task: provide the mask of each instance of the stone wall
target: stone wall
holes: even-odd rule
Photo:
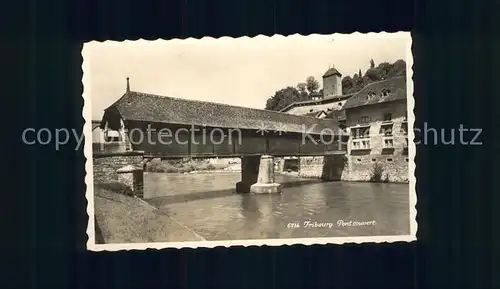
[[[409,163],[408,162],[408,156],[402,155],[361,155],[357,156],[348,156],[347,164],[342,176],[342,180],[347,181],[371,181],[380,182],[403,183],[407,183],[409,179],[408,170]]]
[[[299,175],[300,177],[311,178],[319,178],[322,176],[323,168],[324,157],[300,157],[299,160]]]
[[[138,166],[142,167],[144,153],[136,151],[128,151],[130,152],[108,153],[94,153],[93,158],[93,163],[94,185],[99,183],[104,184],[108,183],[119,182],[117,170],[128,165]]]
[[[344,155],[329,155],[331,156],[311,157],[300,157],[299,177],[308,178],[320,178],[326,180],[334,181],[338,181],[342,180],[345,172],[346,163],[347,159]]]
[[[333,156],[317,157],[300,157],[300,165],[299,176],[306,178],[319,178],[331,181],[351,181],[376,182],[407,183],[409,179],[408,170],[408,156],[404,155],[362,155],[356,156],[334,155]]]

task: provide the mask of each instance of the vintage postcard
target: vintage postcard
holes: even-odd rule
[[[88,249],[112,251],[134,249],[265,245],[320,244],[409,241],[416,240],[415,158],[411,38],[409,32],[387,33],[273,36],[160,40],[153,41],[89,42],[83,48],[84,120],[88,225]]]

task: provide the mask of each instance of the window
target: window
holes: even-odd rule
[[[360,162],[361,162],[361,159],[358,158],[357,161]]]
[[[370,117],[368,116],[364,116],[360,117],[360,118],[358,123],[361,124],[368,124],[370,121]]]
[[[393,127],[392,123],[390,124],[382,124],[379,132],[381,135],[389,137],[393,135],[392,132],[392,127]]]
[[[384,147],[387,148],[393,148],[393,140],[391,139],[387,139],[385,140],[384,141]]]
[[[392,162],[393,161],[392,158],[388,158],[387,160],[388,162]]]
[[[339,120],[339,128],[345,131],[346,129],[346,122],[345,120],[341,120],[340,122]]]
[[[371,161],[373,162],[376,162],[376,159],[374,158],[373,157]]]
[[[392,113],[384,113],[383,117],[383,121],[391,121],[392,119]]]
[[[390,90],[388,89],[383,89],[381,93],[381,95],[385,97],[389,95],[390,94]]]
[[[363,128],[358,128],[352,129],[351,135],[353,139],[364,138],[368,138],[369,136],[369,127],[365,127]]]
[[[313,112],[313,109],[310,109],[309,112]]]
[[[407,158],[404,160],[407,162],[410,160]]]
[[[355,140],[357,141],[353,141],[352,145],[352,149],[357,150],[363,150],[370,149],[370,142],[369,140],[361,141]]]
[[[400,133],[401,133],[405,135],[409,134],[408,133],[408,126],[406,122],[404,122],[401,124]]]

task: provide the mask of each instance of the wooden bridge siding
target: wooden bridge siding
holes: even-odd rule
[[[347,152],[347,145],[348,137],[340,136],[336,135],[332,141],[331,136],[324,136],[322,140],[319,136],[313,137],[314,141],[307,137],[305,139],[306,141],[300,145],[300,155],[320,155],[331,154],[341,152]]]
[[[323,152],[325,151],[323,145],[321,145],[321,140],[320,142],[319,138],[315,138],[318,144],[316,144],[311,140],[307,137],[306,137],[304,142],[300,141],[299,154],[304,155],[314,155],[318,153],[319,152]]]
[[[204,136],[200,134],[196,134],[189,138],[190,142],[189,147],[190,155],[199,156],[209,155],[214,155],[214,144],[210,142],[210,136]]]
[[[163,138],[163,142],[171,141],[171,144],[163,144],[158,141],[158,134],[154,132],[151,133],[151,139],[154,141],[150,143],[147,139],[146,131],[144,134],[144,139],[141,143],[133,142],[132,145],[133,150],[143,151],[147,153],[154,154],[163,155],[161,154],[170,155],[189,156],[190,152],[188,143],[190,142],[190,136],[188,133],[182,132],[178,133],[178,138],[181,143],[175,142],[172,137],[167,137]],[[187,144],[181,144],[185,142]],[[132,141],[133,134],[131,139]]]
[[[217,143],[212,145],[213,147],[213,154],[216,156],[233,156],[234,154],[234,142],[238,142],[238,137],[231,136],[227,136],[221,143],[217,142]]]
[[[234,144],[235,147],[234,152],[237,155],[250,155],[267,154],[267,145],[266,138],[258,136],[243,135],[241,143],[237,140]]]
[[[300,150],[300,144],[301,140],[299,136],[286,136],[282,137],[272,136],[267,137],[268,145],[268,154],[273,155],[281,155],[285,156],[287,155],[294,156],[299,154]]]
[[[203,145],[203,136],[198,132],[194,137],[195,142],[192,141],[190,132],[183,131],[178,134],[180,139],[187,144],[176,143],[174,140],[174,133],[182,126],[175,126],[173,125],[168,127],[172,132],[172,136],[163,138],[164,141],[171,140],[171,144],[161,144],[158,140],[157,132],[153,131],[151,137],[157,144],[147,142],[147,124],[141,123],[132,126],[143,131],[144,137],[144,141],[139,144],[132,145],[132,149],[143,151],[148,155],[156,155],[168,158],[187,157],[204,157],[213,156],[230,157],[263,154],[267,154],[279,156],[320,155],[332,153],[337,153],[339,150],[338,140],[328,145],[321,144],[318,137],[317,145],[313,143],[310,139],[306,137],[306,143],[302,145],[302,139],[301,135],[286,134],[282,136],[272,135],[268,135],[262,136],[253,132],[243,132],[241,136],[232,131],[233,135],[230,135],[227,129],[224,140],[219,144],[210,143],[210,135],[205,135],[206,141]],[[151,125],[158,131],[166,126]],[[220,132],[216,132],[214,139],[219,140]],[[205,132],[211,132],[207,128]],[[324,140],[330,140],[326,136]],[[341,151],[346,151],[347,147],[346,147]],[[241,138],[241,144],[239,141],[240,136]],[[181,127],[184,129],[188,127]]]

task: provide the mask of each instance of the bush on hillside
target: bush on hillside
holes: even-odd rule
[[[186,161],[171,161],[151,162],[146,165],[146,172],[167,173],[185,173],[195,171],[204,171],[220,169],[227,167],[227,165],[222,165],[216,166],[209,163],[205,161],[197,161],[190,160]]]
[[[132,192],[131,188],[126,185],[122,183],[114,182],[110,183],[106,183],[96,184],[95,186],[100,189],[106,190],[117,193],[130,196],[133,196],[133,192]]]

